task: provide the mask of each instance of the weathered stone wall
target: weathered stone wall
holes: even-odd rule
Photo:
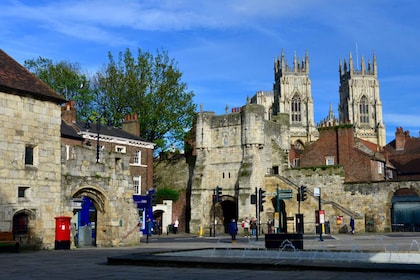
[[[72,159],[63,161],[62,168],[62,198],[66,215],[73,216],[72,202],[74,198],[84,196],[91,198],[94,202],[97,212],[97,218],[96,231],[97,235],[96,244],[98,247],[109,246],[117,246],[138,243],[140,239],[138,224],[139,219],[137,207],[133,200],[133,190],[129,167],[130,155],[110,152],[102,154],[102,161],[96,164],[96,152],[95,147],[81,146],[75,146]],[[63,157],[65,153],[65,148],[63,145],[62,150]]]
[[[41,101],[28,97],[24,97],[0,92],[0,122],[2,127],[0,141],[0,231],[13,231],[13,216],[20,212],[25,212],[30,216],[29,227],[29,242],[40,244],[42,248],[53,248],[55,239],[55,217],[64,214],[61,196],[60,142],[61,109],[59,105],[46,101]],[[31,146],[34,152],[33,165],[25,165],[25,146]],[[18,187],[27,187],[24,197],[18,197]]]
[[[192,175],[191,202],[191,232],[198,232],[199,228],[210,228],[213,214],[212,207],[212,196],[215,188],[219,186],[223,188],[223,198],[227,201],[232,201],[237,204],[238,217],[255,216],[255,206],[251,204],[249,197],[255,193],[255,189],[264,185],[264,176],[273,168],[273,164],[281,171],[287,164],[287,157],[285,152],[289,147],[287,124],[283,123],[264,120],[264,106],[249,103],[238,112],[219,116],[206,112],[199,113],[197,118],[196,149],[196,159],[194,171]]]

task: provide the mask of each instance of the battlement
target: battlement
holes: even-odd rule
[[[282,49],[281,57],[276,58],[274,63],[274,67],[275,77],[283,75],[288,73],[292,73],[297,74],[301,73],[306,75],[309,74],[309,63],[308,52],[306,51],[305,57],[301,59],[298,59],[296,55],[296,51],[294,54],[293,65],[292,67],[290,66],[285,58],[284,54],[284,50]]]

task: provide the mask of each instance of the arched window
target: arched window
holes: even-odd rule
[[[294,122],[301,122],[301,101],[298,95],[296,95],[292,98],[291,105],[291,121]]]
[[[359,107],[360,123],[369,123],[369,106],[368,101],[366,97],[367,96],[363,96],[360,101]]]

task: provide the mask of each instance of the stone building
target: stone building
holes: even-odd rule
[[[72,223],[77,234],[76,245],[81,246],[114,246],[137,243],[140,238],[139,223],[144,226],[146,217],[146,211],[137,208],[137,204],[133,199],[133,195],[144,195],[149,189],[153,188],[153,152],[154,144],[140,138],[140,130],[137,115],[129,115],[124,118],[122,129],[116,128],[108,124],[93,124],[77,120],[74,102],[69,101],[62,108],[62,172],[63,198],[72,211]]]
[[[396,203],[401,201],[401,197],[408,193],[413,197],[418,197],[420,181],[390,181],[389,177],[399,172],[387,158],[383,150],[385,143],[385,127],[382,120],[382,108],[377,77],[376,56],[366,69],[363,57],[360,71],[354,67],[351,54],[349,64],[340,62],[340,87],[339,121],[335,118],[331,107],[328,117],[317,128],[314,124],[314,115],[309,74],[309,61],[308,54],[299,62],[294,56],[293,67],[289,67],[282,52],[281,58],[275,61],[274,92],[259,91],[242,108],[234,108],[231,113],[220,115],[200,110],[195,126],[195,150],[192,154],[196,163],[191,173],[190,196],[191,209],[190,232],[214,229],[219,233],[226,231],[226,224],[232,217],[240,221],[246,217],[258,217],[263,228],[268,219],[275,219],[280,232],[296,230],[296,213],[304,214],[304,230],[308,233],[315,232],[316,227],[315,214],[320,202],[326,212],[326,219],[332,232],[338,232],[353,216],[356,220],[356,231],[395,231],[395,224],[398,219]],[[261,189],[266,193],[261,214],[252,198]],[[305,202],[296,201],[296,196],[301,185],[307,186],[309,197]],[[291,192],[293,197],[280,200],[280,206],[275,207],[276,190]],[[216,187],[222,187],[221,202],[212,202]],[[316,195],[315,189],[321,189],[321,197]]]
[[[14,233],[15,238],[25,244],[37,245],[41,249],[53,249],[56,244],[56,217],[71,217],[71,246],[114,246],[138,243],[140,238],[139,225],[142,221],[138,205],[133,198],[135,194],[145,194],[153,185],[153,152],[154,144],[140,138],[140,128],[136,115],[129,115],[124,118],[123,130],[110,126],[84,123],[77,120],[73,102],[68,102],[20,65],[0,49],[0,121],[2,132],[0,139],[0,231],[10,231]]]
[[[340,92],[339,118],[340,122],[350,123],[354,125],[355,133],[358,138],[361,138],[384,147],[386,143],[385,127],[383,123],[382,112],[382,104],[379,92],[379,82],[377,78],[377,68],[376,55],[373,56],[373,61],[368,63],[368,67],[366,68],[364,57],[361,60],[361,69],[357,69],[354,65],[351,52],[348,63],[344,59],[344,63],[340,62],[339,71],[340,79],[339,94]]]
[[[13,231],[15,238],[24,243],[38,244],[45,248],[53,248],[55,240],[55,217],[69,214],[65,207],[66,202],[62,199],[61,172],[61,145],[60,136],[61,114],[61,104],[65,102],[64,98],[57,94],[4,52],[0,49],[0,123],[2,134],[0,141],[0,231]]]

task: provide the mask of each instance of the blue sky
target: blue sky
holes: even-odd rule
[[[57,62],[63,60],[79,63],[88,73],[93,74],[109,61],[106,54],[110,51],[115,54],[129,47],[135,55],[137,48],[154,53],[156,49],[166,50],[171,58],[175,59],[190,90],[194,91],[197,110],[202,103],[204,110],[223,114],[227,104],[229,108],[242,106],[248,97],[260,90],[272,90],[274,79],[273,66],[274,60],[284,48],[286,59],[291,63],[295,52],[301,58],[308,50],[316,123],[326,117],[331,103],[337,116],[339,79],[338,68],[340,59],[348,59],[350,51],[359,62],[363,55],[368,62],[376,52],[384,121],[387,131],[387,143],[394,138],[396,126],[409,130],[412,136],[419,137],[420,126],[420,2],[416,0],[323,0],[164,0],[158,1],[90,0],[81,1],[51,0],[3,0],[0,4],[0,27],[1,48],[20,63],[40,56]]]

